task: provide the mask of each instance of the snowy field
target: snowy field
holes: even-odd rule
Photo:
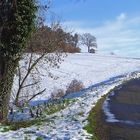
[[[42,83],[44,87],[47,86],[48,88],[46,94],[38,99],[47,99],[50,92],[54,90],[54,88],[59,89],[66,89],[67,84],[71,82],[71,80],[75,79],[80,80],[84,83],[85,88],[92,86],[90,89],[85,91],[86,92],[77,98],[76,102],[72,103],[68,107],[61,111],[51,115],[47,115],[46,117],[54,121],[49,122],[45,122],[41,125],[37,126],[33,126],[28,128],[23,128],[19,130],[15,131],[4,132],[0,132],[0,140],[25,140],[25,138],[31,140],[36,140],[37,137],[40,136],[45,140],[86,140],[90,138],[92,134],[88,134],[83,128],[87,123],[87,119],[89,112],[96,103],[101,96],[107,93],[116,86],[122,83],[127,80],[140,77],[140,73],[137,71],[140,71],[140,59],[120,58],[113,56],[107,56],[97,55],[84,53],[82,54],[70,54],[66,57],[64,62],[61,64],[59,69],[51,69],[52,73],[59,77],[55,80],[44,76]]]
[[[53,79],[49,77],[44,77],[42,82],[43,86],[47,88],[47,92],[42,96],[39,98],[42,99],[47,98],[53,90],[59,89],[63,89],[65,90],[67,85],[74,79],[76,79],[82,81],[85,87],[86,88],[97,83],[107,80],[110,78],[129,73],[135,71],[139,71],[140,69],[140,59],[118,58],[120,57],[110,56],[105,56],[92,54],[84,53],[82,54],[69,54],[68,57],[67,56],[62,64],[61,64],[59,69],[51,69],[51,72],[57,77],[56,80]]]

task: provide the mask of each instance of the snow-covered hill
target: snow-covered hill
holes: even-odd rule
[[[135,71],[139,71],[140,69],[140,59],[124,58],[112,56],[106,56],[93,54],[85,53],[80,53],[78,54],[68,54],[68,58],[67,56],[62,64],[61,64],[59,69],[56,69],[52,68],[51,71],[54,75],[58,77],[55,80],[49,77],[44,77],[42,82],[44,87],[48,88],[47,89],[47,92],[42,96],[39,98],[42,99],[47,98],[53,90],[58,89],[63,89],[65,90],[67,85],[74,79],[76,79],[82,81],[85,87],[86,88],[97,83],[99,83],[112,77],[129,73]]]
[[[46,120],[52,120],[44,122],[40,125],[35,125],[27,128],[23,128],[19,130],[15,131],[1,132],[1,126],[0,129],[0,139],[3,140],[7,139],[8,140],[23,140],[25,139],[36,140],[37,137],[41,137],[44,140],[86,140],[90,138],[92,134],[88,134],[83,128],[87,123],[87,119],[89,112],[93,107],[101,96],[109,92],[113,88],[118,85],[127,80],[140,77],[140,63],[140,59],[124,58],[120,58],[113,56],[104,56],[92,54],[83,53],[79,54],[70,54],[66,57],[64,62],[60,65],[60,69],[51,69],[51,72],[59,77],[55,80],[48,77],[44,77],[42,84],[44,87],[47,86],[47,92],[39,99],[43,99],[48,96],[55,86],[57,88],[65,89],[67,84],[71,82],[71,80],[76,79],[80,80],[85,84],[85,88],[96,84],[96,86],[93,86],[92,89],[86,90],[82,96],[78,97],[76,101],[72,103],[64,109],[60,111],[50,115],[46,115]]]

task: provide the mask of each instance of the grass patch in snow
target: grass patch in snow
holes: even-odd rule
[[[43,140],[43,138],[41,137],[37,137],[36,140]]]
[[[6,122],[4,123],[5,127],[4,125],[2,132],[6,132],[10,130],[17,130],[21,128],[24,128],[29,127],[33,125],[41,125],[44,121],[48,121],[47,120],[39,119],[34,119],[32,120],[26,120],[20,121],[10,122]]]
[[[9,121],[5,122],[4,123],[0,125],[0,131],[2,132],[6,132],[12,130],[17,130],[21,128],[24,128],[29,127],[33,125],[40,125],[44,122],[49,122],[53,120],[51,120],[46,118],[45,116],[39,116],[41,117],[29,120],[14,121],[10,122]],[[77,100],[74,99],[67,99],[63,100],[59,102],[55,102],[44,105],[42,105],[43,109],[45,105],[45,108],[43,112],[44,115],[46,114],[49,115],[53,114],[62,110],[66,108],[66,107]]]
[[[87,119],[88,120],[88,124],[83,128],[89,133],[94,135],[91,137],[91,140],[99,140],[98,132],[97,127],[97,121],[99,118],[98,119],[98,114],[100,111],[101,106],[105,98],[105,96],[104,96],[96,103],[95,107],[91,110],[89,115]]]
[[[63,100],[59,102],[47,104],[45,109],[45,113],[48,115],[50,115],[60,111],[66,108],[66,107],[77,100],[73,99],[66,99],[64,100]]]

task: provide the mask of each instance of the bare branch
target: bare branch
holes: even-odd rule
[[[34,82],[36,83],[29,84],[21,87],[22,89],[28,87],[33,86],[39,83],[40,82]]]
[[[18,75],[19,77],[18,81],[18,85],[20,88],[21,77],[21,73],[19,63],[18,65],[18,69],[17,67],[18,71]]]
[[[37,96],[44,93],[46,91],[46,87],[45,89],[41,91],[36,94],[35,94],[27,101],[29,102],[30,101]]]

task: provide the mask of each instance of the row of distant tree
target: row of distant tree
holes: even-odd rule
[[[61,27],[57,28],[54,29],[47,26],[44,26],[40,28],[36,30],[36,31],[32,36],[32,37],[29,42],[26,51],[29,52],[39,52],[46,51],[49,53],[59,49],[60,51],[65,52],[74,53],[79,52],[82,50],[78,47],[81,45],[83,45],[88,48],[88,52],[91,53],[95,53],[96,47],[97,49],[96,37],[92,35],[89,33],[85,33],[82,35],[80,35],[76,33],[74,34],[64,31]],[[50,46],[48,46],[48,44],[52,46],[50,50]],[[54,42],[51,44],[50,44],[50,42]]]

